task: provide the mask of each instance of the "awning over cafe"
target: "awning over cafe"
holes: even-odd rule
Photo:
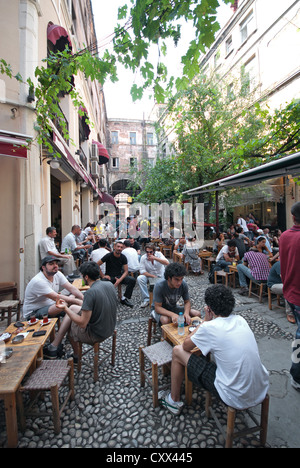
[[[188,190],[182,193],[192,196],[202,193],[214,192],[237,186],[241,187],[241,188],[261,183],[261,181],[271,179],[277,177],[291,175],[293,176],[300,175],[300,151],[292,155],[281,158],[277,160],[248,170],[237,174],[232,175],[192,189]]]
[[[3,130],[0,130],[0,155],[19,158],[27,159],[27,152],[29,144],[33,137],[25,135],[11,132],[7,132]]]
[[[50,22],[48,25],[47,32],[47,38],[57,49],[58,50],[62,52],[65,48],[67,44],[72,51],[72,43],[67,32],[62,26],[58,25],[56,25]]]
[[[100,142],[93,140],[93,142],[92,143],[97,145],[98,149],[99,165],[105,164],[108,163],[109,159],[109,155],[105,147]]]
[[[115,207],[116,205],[116,203],[114,198],[110,195],[105,192],[102,192],[101,194],[101,198],[100,203],[109,203],[114,205]]]

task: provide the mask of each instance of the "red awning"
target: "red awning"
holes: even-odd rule
[[[56,46],[58,50],[62,51],[64,50],[67,43],[69,47],[72,51],[72,44],[68,34],[66,30],[62,27],[58,25],[50,24],[49,23],[47,30],[47,39],[51,42]]]
[[[100,142],[96,141],[93,140],[92,143],[97,145],[98,148],[99,164],[100,165],[108,163],[109,159],[109,155],[106,149]]]
[[[100,203],[105,203],[114,204],[112,205],[116,206],[116,203],[114,198],[110,195],[105,192],[102,192],[101,194],[101,198]]]
[[[25,135],[23,138],[21,135],[9,134],[3,134],[2,135],[0,131],[0,155],[20,158],[27,159],[27,154],[28,142]],[[30,138],[32,137],[27,137]]]

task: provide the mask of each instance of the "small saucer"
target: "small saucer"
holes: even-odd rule
[[[38,323],[40,321],[36,318],[35,322],[31,322],[29,319],[28,324],[30,326],[32,326]]]
[[[44,323],[42,319],[40,323],[41,326],[45,326],[49,324],[51,321],[51,319],[48,319],[48,321]]]

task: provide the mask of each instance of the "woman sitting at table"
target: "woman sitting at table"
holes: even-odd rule
[[[202,263],[200,257],[199,259],[199,254],[200,248],[197,242],[195,237],[190,237],[184,247],[182,252],[183,260],[184,264],[189,263],[191,267],[192,272],[196,274],[197,275],[203,275],[204,273],[202,270]]]

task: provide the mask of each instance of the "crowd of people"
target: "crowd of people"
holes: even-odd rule
[[[113,333],[116,323],[119,285],[124,284],[126,289],[120,298],[121,304],[132,308],[131,296],[137,283],[141,299],[140,307],[150,306],[151,316],[161,325],[172,323],[177,324],[178,314],[182,311],[186,325],[190,324],[192,317],[201,317],[200,311],[191,307],[188,285],[184,278],[187,273],[184,263],[170,262],[147,237],[143,255],[140,243],[131,236],[116,240],[111,248],[109,241],[96,235],[92,224],[83,229],[75,225],[62,241],[61,250],[55,246],[56,229],[50,226],[40,244],[41,265],[40,272],[27,284],[23,308],[23,318],[63,316],[63,321],[53,342],[44,348],[44,358],[55,359],[61,356],[63,339],[67,334],[73,349],[74,362],[78,359],[78,342],[92,344],[103,341]],[[203,323],[184,341],[183,345],[175,347],[173,353],[171,381],[171,392],[160,393],[159,402],[176,415],[181,411],[180,388],[186,366],[190,380],[206,388],[229,405],[243,409],[262,401],[268,390],[268,373],[261,363],[253,334],[243,319],[233,314],[235,300],[231,289],[219,284],[207,288],[205,295],[205,315]],[[298,258],[300,254],[300,203],[296,203],[291,210],[295,226],[272,237],[268,231],[253,228],[254,221],[251,217],[249,223],[240,215],[236,224],[216,238],[213,248],[217,256],[215,268],[227,270],[230,264],[236,263],[241,288],[240,295],[246,294],[248,278],[266,282],[275,294],[283,293],[289,320],[298,323],[294,351],[296,355],[300,346],[300,298]],[[194,238],[190,236],[174,239],[173,250],[188,258],[188,249],[194,249]],[[297,360],[291,367],[292,385],[300,390],[300,365]],[[83,293],[72,285],[72,280],[79,271],[83,282],[90,287]],[[154,281],[153,302],[149,304],[148,283]],[[201,350],[200,355],[191,352],[196,345]],[[212,363],[205,358],[209,352],[213,356]],[[177,306],[181,298],[183,305]],[[197,273],[198,264],[193,267]]]

